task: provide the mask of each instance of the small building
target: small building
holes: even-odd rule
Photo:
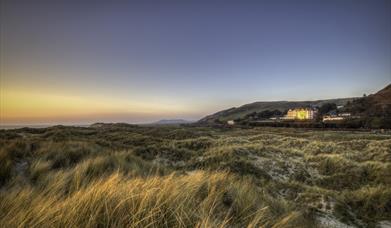
[[[323,122],[334,121],[340,121],[345,119],[344,117],[335,115],[324,115],[323,118]]]
[[[344,120],[350,118],[351,118],[351,114],[349,113],[341,113],[339,114],[332,114],[324,115],[322,119],[323,119],[323,122],[334,121],[339,121]]]
[[[308,108],[296,108],[294,109],[289,109],[287,113],[283,119],[288,120],[311,120],[315,118],[317,113],[317,111],[316,109]]]
[[[351,114],[349,113],[340,113],[338,116],[347,117],[345,118],[350,117],[351,117]]]
[[[234,125],[235,123],[235,121],[233,120],[228,120],[227,123],[229,125]]]

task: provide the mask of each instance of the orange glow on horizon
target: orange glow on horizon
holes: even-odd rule
[[[100,95],[81,96],[66,94],[57,94],[34,91],[13,90],[6,88],[1,88],[0,95],[0,124],[14,123],[22,121],[33,122],[38,121],[40,122],[49,120],[53,121],[60,120],[95,119],[106,117],[114,117],[118,116],[122,117],[131,116],[139,118],[145,118],[153,116],[168,116],[177,113],[184,113],[188,112],[185,107],[164,104],[156,102],[145,102],[141,101],[137,102]]]

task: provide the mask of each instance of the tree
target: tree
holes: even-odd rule
[[[333,110],[336,110],[337,109],[337,105],[334,103],[326,103],[322,105],[319,109],[319,114],[325,114]]]
[[[284,114],[279,110],[277,109],[273,111],[273,116],[281,116]]]

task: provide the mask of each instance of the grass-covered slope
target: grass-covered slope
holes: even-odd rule
[[[384,88],[376,93],[371,95],[356,99],[352,102],[351,102],[345,107],[346,111],[352,112],[353,114],[368,117],[385,117],[389,118],[388,121],[391,121],[391,84],[390,84]]]
[[[255,128],[251,129],[226,129],[195,127],[141,127],[122,124],[98,124],[89,128],[67,127],[54,127],[43,129],[25,129],[0,131],[0,223],[2,227],[373,227],[391,222],[391,136],[358,132],[313,131],[294,129]]]
[[[355,98],[344,98],[342,99],[335,99],[312,101],[282,101],[260,102],[256,102],[248,104],[235,108],[231,108],[226,110],[220,111],[214,114],[205,117],[200,120],[199,119],[199,123],[213,123],[217,121],[224,121],[242,118],[250,113],[257,112],[261,112],[267,110],[278,110],[283,112],[289,109],[295,108],[315,106],[320,106],[326,103],[334,103],[337,105],[345,105],[349,101],[353,101]]]

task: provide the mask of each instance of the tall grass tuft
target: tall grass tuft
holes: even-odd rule
[[[1,193],[0,210],[0,223],[7,227],[160,227],[247,227],[257,227],[263,225],[279,227],[283,227],[286,221],[297,220],[300,215],[296,213],[293,218],[289,215],[272,213],[267,201],[263,201],[262,193],[256,191],[256,187],[247,179],[243,179],[227,173],[209,173],[198,171],[185,175],[172,174],[164,177],[157,176],[144,178],[129,178],[118,173],[97,180],[67,195],[62,195],[55,191],[38,191],[32,188],[26,188],[5,193]]]

